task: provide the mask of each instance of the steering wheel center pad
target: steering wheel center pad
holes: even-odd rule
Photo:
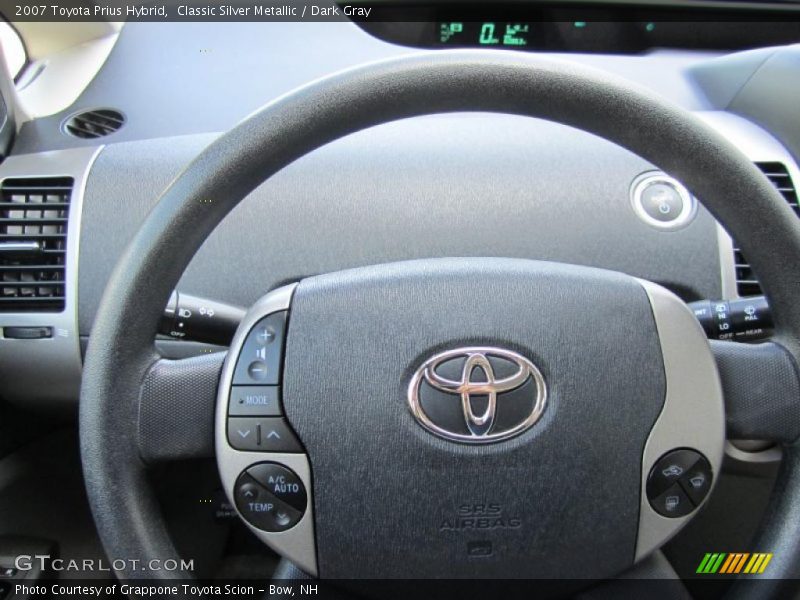
[[[642,450],[665,400],[665,378],[659,340],[648,295],[637,280],[611,271],[512,259],[444,259],[401,263],[330,274],[302,281],[295,292],[289,323],[284,380],[284,404],[287,416],[305,445],[312,465],[319,573],[325,577],[488,577],[575,578],[574,561],[585,566],[581,577],[601,579],[621,572],[632,564],[637,539]],[[494,444],[471,445],[442,439],[422,429],[411,415],[405,400],[409,378],[425,359],[442,350],[472,345],[514,350],[539,367],[547,386],[547,403],[538,422],[515,438]],[[525,398],[498,394],[496,411],[510,411]],[[453,395],[438,402],[459,410],[459,396]]]

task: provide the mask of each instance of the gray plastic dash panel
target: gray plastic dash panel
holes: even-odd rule
[[[181,291],[248,307],[267,291],[291,280],[347,268],[411,259],[456,256],[488,256],[548,260],[607,268],[658,282],[688,300],[720,296],[719,260],[715,222],[702,207],[690,225],[678,231],[659,231],[641,221],[631,208],[629,190],[634,179],[654,166],[618,146],[574,129],[538,120],[490,114],[461,114],[410,119],[374,128],[333,143],[293,163],[255,191],[231,212],[203,245],[178,286]],[[120,254],[165,186],[212,139],[209,135],[110,145],[98,160],[90,178],[83,227],[93,234],[84,236],[81,249],[80,308],[81,334],[88,334],[106,281]]]
[[[38,154],[8,157],[0,166],[0,181],[8,177],[73,177],[74,183],[70,203],[65,264],[65,306],[62,312],[0,312],[0,329],[7,327],[48,327],[52,329],[52,337],[48,339],[8,339],[0,336],[0,376],[3,397],[10,401],[54,405],[72,409],[76,405],[80,386],[82,364],[78,322],[78,263],[83,201],[89,171],[103,148],[96,146]]]

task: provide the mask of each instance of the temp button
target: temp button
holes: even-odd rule
[[[301,479],[292,471],[285,466],[274,463],[260,463],[252,466],[238,477],[234,489],[234,497],[237,509],[244,519],[253,526],[264,531],[275,532],[284,531],[294,526],[302,519],[307,507],[307,492]]]

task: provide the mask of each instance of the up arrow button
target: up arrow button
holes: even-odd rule
[[[247,451],[296,453],[303,452],[302,446],[286,420],[279,417],[268,418],[246,417],[229,417],[227,426],[228,442],[234,449]]]

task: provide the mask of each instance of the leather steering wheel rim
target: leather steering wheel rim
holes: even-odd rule
[[[100,304],[85,361],[80,406],[81,452],[88,494],[95,522],[109,556],[151,560],[177,557],[133,437],[126,434],[136,418],[137,395],[144,374],[156,357],[153,341],[162,309],[192,257],[218,223],[252,190],[283,167],[324,144],[354,132],[389,121],[428,114],[461,111],[499,112],[546,119],[587,131],[625,147],[682,181],[733,235],[757,272],[774,312],[777,340],[797,359],[800,354],[800,277],[789,261],[772,260],[777,254],[800,257],[800,234],[795,215],[758,169],[731,144],[684,110],[628,82],[599,71],[549,59],[502,51],[439,51],[379,62],[333,75],[273,101],[212,143],[169,186],[117,264]],[[754,588],[759,595],[777,594],[781,580],[800,576],[800,526],[788,526],[800,522],[800,448],[788,445],[776,490],[761,529],[758,545],[774,553],[771,569],[772,584]],[[150,576],[173,577],[188,574],[158,571]],[[139,571],[118,573],[125,577],[143,577]],[[747,593],[743,582],[733,592]]]

